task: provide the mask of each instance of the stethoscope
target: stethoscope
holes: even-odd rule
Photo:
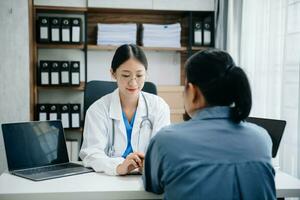
[[[146,100],[145,96],[141,91],[141,94],[145,103],[146,109],[146,116],[144,116],[142,117],[142,121],[140,123],[138,136],[138,140],[137,147],[139,147],[140,140],[141,130],[142,129],[144,125],[148,124],[151,130],[151,132],[149,136],[149,140],[152,136],[153,125],[149,117],[149,113],[148,104]],[[114,119],[112,119],[112,133],[110,139],[110,143],[108,145],[107,154],[110,158],[111,157],[114,155],[115,151],[114,145],[115,141],[115,130]]]

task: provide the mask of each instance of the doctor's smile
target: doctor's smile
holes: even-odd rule
[[[126,89],[130,92],[137,92],[138,90],[138,88],[130,89],[132,88],[128,88]]]

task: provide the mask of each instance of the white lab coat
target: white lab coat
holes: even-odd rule
[[[127,135],[125,125],[122,116],[122,111],[119,94],[119,89],[116,89],[115,91],[101,98],[91,105],[87,111],[85,120],[82,147],[80,153],[80,157],[83,161],[84,166],[93,168],[97,172],[104,172],[110,175],[117,175],[116,169],[118,165],[122,163],[124,159],[122,156],[127,146]],[[150,140],[156,133],[162,127],[170,124],[170,109],[166,102],[160,97],[149,93],[143,92],[145,96],[148,106],[149,118],[154,126],[152,131],[146,123],[140,131],[140,124],[142,120],[146,115],[146,107],[144,98],[140,95],[134,123],[132,131],[131,144],[134,151],[139,151],[145,153]],[[108,145],[110,142],[110,138],[112,134],[113,118],[114,120],[115,138],[114,143],[115,153],[111,158],[107,154]]]

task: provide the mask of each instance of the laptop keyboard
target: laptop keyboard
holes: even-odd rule
[[[75,172],[82,168],[82,166],[75,164],[71,163],[67,163],[67,164],[51,166],[45,166],[45,167],[29,169],[20,171],[18,172],[21,173],[25,175],[30,175],[43,173],[47,172],[58,171]]]

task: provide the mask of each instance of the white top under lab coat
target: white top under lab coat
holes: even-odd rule
[[[82,147],[80,153],[80,157],[83,161],[84,166],[93,168],[97,172],[104,172],[110,175],[117,175],[116,169],[118,165],[122,163],[125,160],[122,156],[127,146],[127,135],[125,126],[122,115],[122,111],[119,94],[119,89],[114,90],[116,91],[102,97],[90,106],[86,113],[84,128]],[[132,131],[131,144],[134,151],[139,151],[145,153],[150,140],[157,132],[161,128],[170,124],[170,109],[166,102],[160,97],[149,93],[143,92],[148,105],[148,112],[149,118],[153,125],[153,130],[150,129],[148,125],[144,125],[140,131],[140,125],[147,112],[144,98],[140,95],[136,112],[135,119]],[[111,158],[106,154],[112,133],[113,119],[114,122],[115,137],[114,142],[115,153]]]

